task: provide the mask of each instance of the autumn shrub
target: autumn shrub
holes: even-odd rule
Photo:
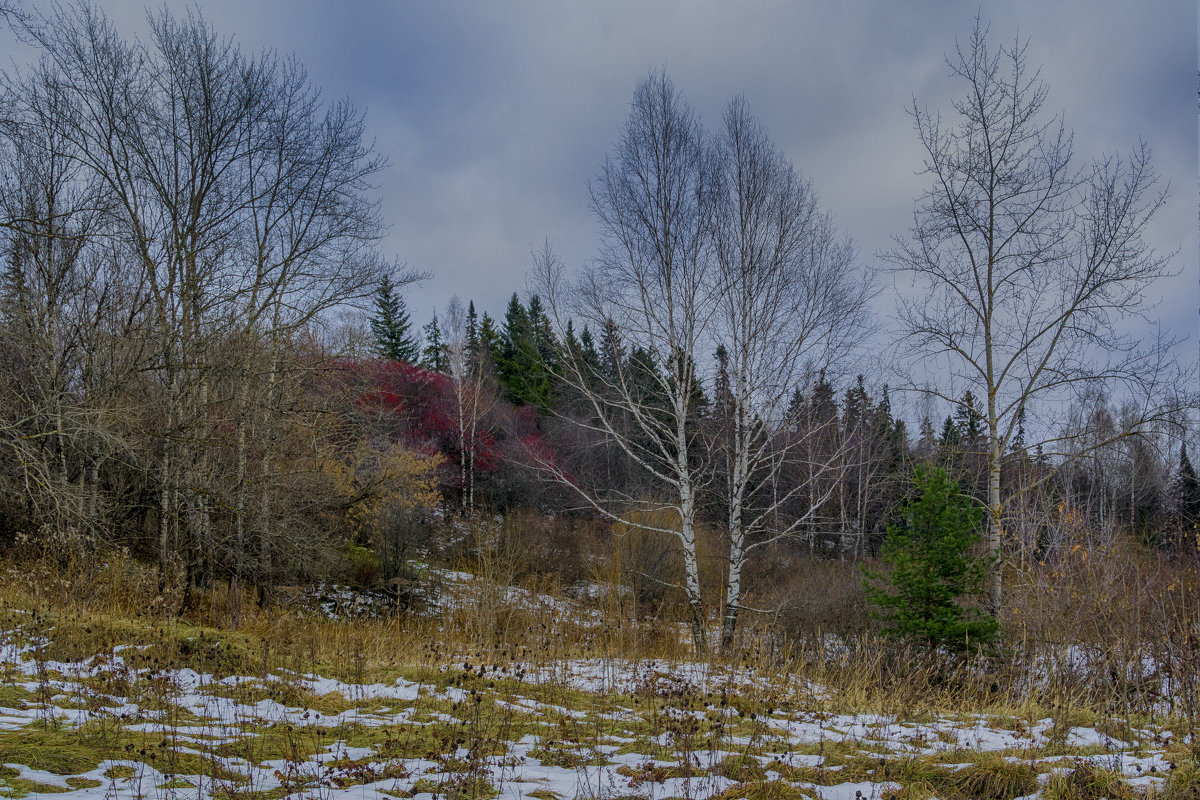
[[[622,567],[622,581],[632,592],[639,616],[657,616],[669,602],[679,603],[679,598],[673,597],[673,590],[680,585],[684,568],[681,548],[673,538],[649,529],[651,525],[665,527],[673,522],[667,512],[656,515],[634,515],[635,520],[640,521],[648,527],[618,524],[614,526],[617,557]]]
[[[1117,715],[1131,726],[1139,715],[1165,712],[1180,719],[1190,734],[1200,731],[1200,673],[1194,668],[1200,656],[1200,570],[1194,560],[1154,550],[1131,538],[1116,538],[1102,546],[1082,540],[1065,547],[1052,557],[1010,569],[1004,621],[1013,659],[1021,661],[1030,675],[1040,676],[1035,693],[1053,696],[1071,694],[1089,705]]]
[[[858,566],[853,562],[789,553],[783,547],[766,551],[761,561],[761,570],[757,572],[758,578],[747,590],[747,604],[768,613],[751,616],[751,620],[769,621],[784,635],[792,639],[820,638],[830,634],[854,636],[876,627],[868,614],[868,606]]]
[[[528,509],[515,509],[504,515],[499,526],[500,546],[510,548],[515,555],[514,578],[519,581],[534,578],[554,577],[562,585],[569,586],[588,578],[590,560],[598,554],[588,550],[593,544],[589,520],[565,515],[548,516]]]

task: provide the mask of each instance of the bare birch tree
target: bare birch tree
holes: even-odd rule
[[[780,483],[784,468],[800,456],[802,440],[775,435],[792,393],[804,377],[841,360],[869,328],[866,315],[871,283],[855,265],[852,244],[838,233],[810,185],[777,148],[762,124],[748,112],[744,99],[734,98],[726,109],[716,148],[715,267],[712,273],[714,306],[713,332],[722,345],[728,377],[725,430],[712,447],[723,452],[723,488],[729,546],[721,643],[723,649],[732,643],[741,606],[743,569],[751,552],[797,532],[820,509],[832,492],[814,496],[805,513],[780,525],[778,511],[796,497],[810,492],[813,479],[840,469],[839,456],[809,466],[810,479],[780,487],[778,491],[756,492],[758,487]]]
[[[486,381],[486,364],[480,353],[474,352],[467,328],[467,316],[460,298],[453,296],[447,306],[442,327],[445,334],[444,345],[447,364],[447,374],[454,397],[455,436],[459,451],[460,492],[460,508],[465,515],[475,510],[475,481],[481,434],[485,433],[486,417],[492,410],[496,399],[495,393],[489,390]]]
[[[1148,223],[1164,202],[1144,144],[1125,157],[1104,157],[1079,167],[1072,153],[1072,138],[1058,118],[1044,116],[1047,91],[1038,71],[1028,67],[1024,42],[992,49],[987,28],[978,18],[969,40],[946,59],[951,73],[965,87],[950,121],[914,104],[911,113],[926,154],[924,166],[932,185],[917,201],[910,239],[900,240],[888,257],[894,266],[913,275],[927,295],[902,301],[899,315],[905,342],[919,359],[939,359],[956,381],[976,388],[985,397],[988,477],[988,547],[996,560],[987,583],[991,610],[998,615],[1002,605],[1001,550],[1005,522],[1000,465],[1023,414],[1082,394],[1089,384],[1122,385],[1148,397],[1146,382],[1160,375],[1162,348],[1146,347],[1123,332],[1120,322],[1145,313],[1145,287],[1168,272],[1168,260],[1142,239]],[[948,390],[942,398],[953,404],[957,399]]]
[[[644,495],[631,496],[578,485],[557,465],[545,460],[541,465],[572,485],[598,512],[636,527],[646,527],[655,512],[669,512],[676,525],[650,529],[678,540],[684,561],[683,589],[690,609],[695,651],[707,650],[705,613],[701,596],[696,526],[698,497],[704,473],[699,437],[696,355],[714,311],[710,228],[714,198],[710,155],[699,119],[663,70],[654,72],[637,88],[618,143],[590,187],[591,206],[603,229],[601,252],[575,284],[566,286],[558,263],[548,247],[535,258],[534,279],[561,336],[571,316],[599,331],[612,319],[628,344],[648,354],[651,364],[630,362],[606,376],[568,348],[564,353],[560,379],[589,405],[586,424],[618,447],[655,487]],[[652,512],[635,522],[629,514],[634,511]]]
[[[35,525],[45,525],[76,540],[103,533],[97,474],[103,461],[129,448],[115,407],[117,384],[130,377],[134,366],[125,358],[131,350],[111,346],[123,340],[122,310],[128,311],[127,282],[120,265],[110,258],[111,227],[105,224],[105,189],[96,177],[79,168],[77,151],[63,134],[64,115],[70,110],[55,71],[37,75],[4,77],[2,89],[4,111],[0,134],[0,233],[6,266],[0,279],[0,321],[4,369],[0,373],[0,440],[21,473],[16,478]]]

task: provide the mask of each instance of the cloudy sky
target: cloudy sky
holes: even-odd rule
[[[596,250],[597,226],[586,206],[587,184],[615,140],[636,84],[662,64],[708,124],[716,123],[730,95],[741,92],[787,154],[810,178],[839,225],[854,238],[863,264],[879,265],[877,254],[910,224],[914,198],[922,191],[921,154],[906,106],[945,108],[962,89],[948,78],[943,55],[969,34],[978,2],[707,2],[620,0],[597,2],[319,2],[315,0],[204,0],[198,7],[220,33],[235,35],[244,49],[294,52],[329,96],[347,96],[367,112],[368,132],[392,163],[381,179],[381,201],[390,229],[385,250],[434,277],[408,293],[409,307],[421,324],[454,293],[499,317],[511,292],[523,291],[530,250],[548,237],[568,265],[585,262]],[[1028,39],[1030,64],[1040,65],[1051,90],[1048,106],[1075,130],[1077,157],[1125,151],[1145,139],[1172,197],[1151,231],[1158,248],[1175,252],[1180,276],[1157,287],[1163,324],[1196,343],[1198,337],[1197,146],[1197,10],[1194,0],[1044,2],[1021,0],[983,4],[995,40]],[[129,33],[144,31],[143,0],[108,0],[100,5]],[[886,292],[878,305],[881,318],[887,315]]]

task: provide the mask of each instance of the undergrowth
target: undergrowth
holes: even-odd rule
[[[11,797],[104,784],[143,795],[191,788],[203,796],[273,797],[357,785],[387,786],[397,797],[422,791],[457,797],[492,797],[531,763],[575,775],[580,793],[605,796],[661,794],[667,787],[694,796],[784,798],[817,796],[814,787],[859,781],[882,787],[893,798],[946,797],[1197,797],[1195,712],[1186,693],[1168,698],[1146,689],[1118,658],[1155,650],[1094,635],[1068,645],[1034,638],[1031,604],[1017,607],[1003,649],[987,656],[957,657],[881,638],[870,629],[789,629],[777,618],[750,622],[734,650],[692,667],[686,629],[666,619],[647,618],[618,585],[619,572],[594,573],[596,586],[611,580],[613,590],[581,596],[547,576],[521,572],[504,553],[475,553],[463,566],[480,578],[443,580],[443,599],[417,611],[330,618],[300,589],[280,589],[261,607],[249,592],[218,583],[206,590],[159,589],[157,572],[117,552],[84,564],[51,559],[0,563],[0,706],[24,714],[28,724],[0,727],[0,764],[22,765],[75,783],[42,783],[10,767],[0,772],[0,793]],[[205,705],[226,701],[249,711],[233,725],[215,723]],[[986,722],[986,736],[1011,736],[1012,742],[985,746],[967,733]],[[372,686],[417,686],[408,699],[380,695]],[[519,786],[524,796],[549,797],[555,793],[537,783]],[[313,677],[341,682],[333,692],[317,692]],[[181,670],[197,676],[198,686],[181,685]],[[582,669],[593,685],[578,685]]]

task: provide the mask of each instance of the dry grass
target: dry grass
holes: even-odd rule
[[[846,562],[790,560],[777,570],[777,580],[762,579],[747,605],[777,608],[774,614],[747,614],[738,649],[719,658],[766,673],[794,673],[823,686],[848,710],[950,711],[989,710],[1027,717],[1038,712],[1087,713],[1134,722],[1141,717],[1169,715],[1188,733],[1198,729],[1200,638],[1200,581],[1196,565],[1163,559],[1131,547],[1119,552],[1096,553],[1009,574],[1004,651],[997,656],[961,661],[878,637],[866,619],[858,568]],[[686,613],[671,587],[653,604],[637,596],[630,561],[663,544],[635,530],[608,542],[592,529],[570,547],[554,543],[556,533],[543,518],[521,517],[478,525],[457,566],[477,576],[471,601],[427,613],[332,621],[298,609],[296,591],[279,591],[264,609],[250,591],[219,583],[206,592],[174,588],[160,594],[155,571],[118,552],[90,559],[26,558],[3,567],[0,601],[7,608],[36,609],[62,620],[74,620],[79,652],[93,651],[125,634],[130,624],[190,626],[233,641],[239,667],[325,668],[346,681],[393,674],[404,668],[437,666],[467,657],[476,661],[545,663],[591,657],[676,660],[689,658],[690,643],[682,625]],[[581,577],[608,590],[580,598],[569,596]],[[551,602],[513,602],[513,586]],[[543,526],[529,546],[524,535],[534,524]],[[720,576],[705,575],[711,598]],[[556,552],[565,566],[562,574],[551,570]],[[66,628],[60,627],[56,640],[64,648]],[[609,559],[588,550],[608,547]]]
[[[891,719],[922,720],[981,714],[1016,731],[1050,717],[1055,752],[1076,754],[1066,739],[1073,726],[1093,726],[1118,741],[1147,726],[1169,733],[1181,765],[1157,796],[1189,797],[1195,783],[1195,672],[1184,665],[1196,642],[1195,609],[1200,593],[1194,567],[1127,550],[1122,561],[1115,554],[1010,574],[1006,647],[998,654],[961,661],[880,637],[860,619],[861,597],[855,565],[828,561],[790,561],[775,580],[759,583],[753,602],[797,596],[791,613],[750,615],[736,651],[713,658],[727,667],[744,667],[763,679],[718,698],[684,682],[647,684],[634,699],[641,722],[631,728],[600,720],[613,698],[584,695],[551,682],[539,688],[542,701],[591,714],[585,723],[563,715],[537,751],[541,760],[584,769],[592,757],[580,744],[620,733],[634,740],[629,746],[684,766],[697,751],[716,752],[736,739],[747,754],[764,746],[762,719],[788,704],[819,713],[872,713]],[[587,658],[678,661],[690,659],[684,612],[668,594],[650,607],[629,589],[630,559],[645,549],[628,536],[609,559],[587,551],[611,543],[598,538],[579,546],[571,573],[610,591],[586,593],[547,566],[545,552],[561,552],[551,540],[531,562],[516,523],[479,525],[455,566],[476,576],[467,602],[377,617],[330,619],[305,607],[300,590],[278,590],[262,608],[253,592],[219,583],[206,591],[158,590],[157,571],[117,551],[94,559],[32,557],[0,564],[0,607],[9,608],[0,628],[28,642],[46,639],[39,658],[72,661],[132,644],[143,649],[121,651],[132,668],[169,669],[187,667],[215,676],[317,673],[352,683],[389,682],[398,677],[463,688],[490,698],[477,714],[413,738],[398,732],[387,743],[350,730],[338,736],[412,758],[454,751],[446,742],[469,741],[470,759],[446,763],[442,791],[472,789],[488,753],[517,736],[545,729],[492,701],[512,693],[500,669],[519,665],[559,665]],[[860,773],[864,779],[895,780],[904,787],[893,796],[1011,796],[1037,784],[1029,767],[995,758],[950,773],[941,765],[917,759],[874,766],[832,746],[820,752],[827,764],[842,763],[842,776],[806,768],[794,771],[796,780],[829,781]],[[135,741],[116,727],[91,726],[71,734],[48,726],[36,743],[7,737],[6,747],[35,748],[52,762],[80,749],[92,761],[115,747],[162,748],[162,742]],[[1122,778],[1082,762],[1044,782],[1046,797],[1134,795]],[[736,796],[772,796],[759,761],[742,756],[723,756],[717,772],[740,783]],[[305,755],[333,740],[326,733],[310,741],[264,733],[253,743],[255,757]],[[335,714],[343,707],[332,699],[287,694],[272,698]],[[153,704],[153,686],[96,686]],[[626,778],[652,782],[662,766]],[[802,622],[806,607],[819,622]],[[736,711],[733,723],[717,709]]]
[[[264,608],[250,591],[219,583],[207,591],[158,590],[156,571],[119,552],[90,559],[27,558],[1,567],[0,605],[38,611],[42,624],[55,626],[54,646],[64,655],[81,656],[124,642],[158,639],[153,655],[163,667],[185,664],[219,674],[279,669],[321,673],[351,682],[377,680],[465,661],[477,664],[554,663],[592,657],[677,661],[691,657],[684,609],[670,591],[651,607],[630,586],[631,561],[659,544],[633,531],[614,542],[591,530],[569,547],[557,545],[552,528],[538,530],[530,547],[522,533],[545,519],[520,517],[475,526],[473,541],[460,549],[458,566],[478,577],[472,601],[427,612],[331,621],[301,608],[296,591],[279,590]],[[792,559],[757,586],[750,604],[779,609],[775,614],[747,614],[738,650],[715,658],[768,676],[788,674],[812,681],[811,708],[907,715],[985,713],[1029,721],[1045,717],[1097,721],[1117,735],[1141,722],[1163,719],[1183,737],[1200,730],[1200,609],[1200,583],[1195,565],[1162,559],[1133,547],[1009,573],[1005,644],[1000,654],[961,661],[879,637],[866,622],[858,567],[837,561]],[[611,590],[591,597],[570,597],[579,576]],[[513,602],[512,587],[519,587],[550,602]],[[548,554],[558,553],[569,569],[559,576]],[[773,698],[743,697],[749,705],[769,705]],[[215,650],[195,643],[200,636],[221,646]],[[705,575],[711,590],[720,576]]]

